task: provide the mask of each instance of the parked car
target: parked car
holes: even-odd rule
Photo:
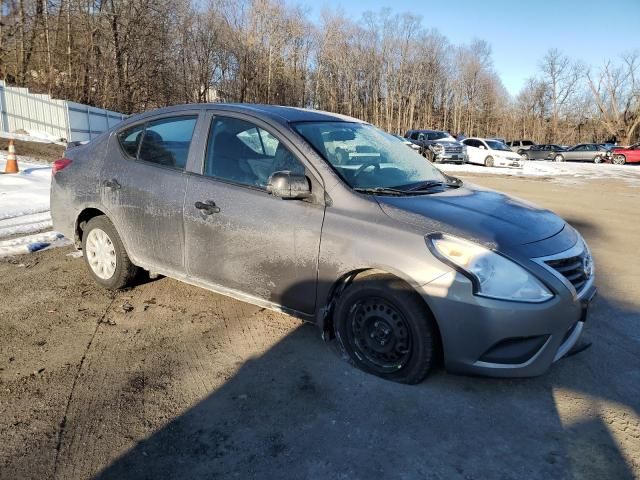
[[[626,163],[640,163],[640,143],[636,143],[628,147],[615,147],[611,152],[611,159],[614,164],[622,165]]]
[[[522,167],[522,157],[509,149],[504,143],[494,140],[472,137],[466,139],[462,142],[467,148],[468,162],[482,165],[490,167]]]
[[[600,163],[610,158],[611,158],[611,152],[600,144],[588,143],[586,144],[578,144],[563,151],[555,153],[554,159],[556,162],[571,161],[587,161],[595,163]]]
[[[419,146],[421,153],[432,162],[453,162],[461,164],[467,161],[465,147],[448,133],[444,131],[428,130],[409,130],[404,136],[413,143]]]
[[[400,135],[392,134],[391,135],[399,140],[404,144],[413,149],[413,150],[420,151],[421,147],[417,144],[413,143]]]
[[[318,324],[326,338],[333,335],[355,366],[387,379],[408,383],[420,382],[442,356],[449,371],[510,377],[537,375],[571,351],[581,334],[595,288],[592,257],[580,234],[555,214],[495,191],[476,187],[449,176],[372,125],[338,114],[293,108],[259,105],[192,104],[166,108],[132,116],[82,147],[69,149],[52,167],[51,212],[54,228],[69,237],[81,249],[89,273],[98,284],[111,289],[127,287],[143,270],[167,276],[270,309],[284,311]],[[358,144],[378,153],[355,165],[339,162],[333,143]]]
[[[529,140],[515,140],[507,143],[506,145],[510,147],[511,150],[519,154],[527,150],[536,145],[533,141]]]
[[[554,144],[543,144],[539,145],[534,145],[529,149],[520,153],[524,160],[553,160],[557,152],[561,152],[566,150],[566,148],[560,145]]]
[[[502,143],[505,144],[507,143],[505,139],[496,137],[490,137],[492,138],[488,138],[488,140],[494,140]]]

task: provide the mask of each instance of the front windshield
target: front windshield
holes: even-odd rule
[[[394,188],[426,182],[447,182],[445,176],[420,155],[392,136],[368,124],[341,122],[300,122],[293,124],[294,129],[334,168],[349,186],[353,188]]]
[[[450,135],[446,132],[437,132],[430,134],[430,140],[437,140],[446,138],[450,138]]]
[[[486,140],[486,142],[490,149],[494,150],[509,151],[510,151],[510,148],[508,147],[503,143],[498,141],[492,140]]]

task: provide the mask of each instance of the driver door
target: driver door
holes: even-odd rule
[[[294,148],[262,123],[242,115],[230,113],[212,118],[200,173],[189,175],[184,209],[185,253],[189,276],[199,281],[273,303],[306,314],[313,313],[315,308],[319,245],[324,214],[324,191],[321,184],[310,170],[293,152]],[[287,200],[270,195],[266,188],[270,174],[285,170],[306,175],[311,183],[312,197],[304,200]]]

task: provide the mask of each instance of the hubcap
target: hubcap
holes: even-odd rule
[[[85,245],[85,254],[89,265],[93,272],[101,279],[108,280],[114,275],[116,267],[116,257],[115,248],[111,239],[106,232],[99,228],[94,228],[89,233]]]
[[[359,359],[371,369],[381,373],[393,372],[403,367],[409,359],[411,348],[411,331],[405,318],[392,304],[381,298],[370,297],[355,305],[351,312],[349,341]]]

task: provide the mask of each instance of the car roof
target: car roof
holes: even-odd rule
[[[429,133],[443,133],[448,134],[448,132],[446,131],[438,130],[420,129],[411,129],[413,130],[409,130],[409,132]]]
[[[183,104],[166,107],[145,112],[137,115],[133,115],[126,120],[126,124],[135,123],[147,117],[173,113],[179,113],[184,111],[205,110],[235,112],[249,114],[264,120],[268,120],[283,124],[298,122],[331,121],[366,123],[358,119],[344,115],[325,111],[285,106],[241,103],[198,103],[196,104]],[[118,126],[124,125],[124,122]]]

